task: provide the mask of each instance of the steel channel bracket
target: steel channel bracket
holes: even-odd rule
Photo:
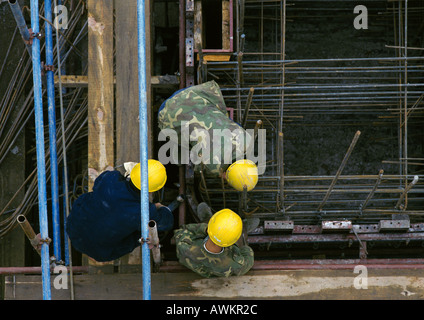
[[[410,226],[410,221],[408,220],[380,220],[378,226],[378,231],[381,232],[386,232],[390,231],[391,232],[396,232],[396,231],[400,232],[404,232],[409,230]]]
[[[186,0],[186,14],[190,12],[193,13],[194,11],[194,0]]]
[[[343,221],[322,221],[321,229],[323,233],[330,232],[350,232],[352,228],[352,222],[347,220]]]
[[[185,82],[187,88],[195,84],[194,81],[194,58],[195,60],[194,51],[194,20],[193,22],[194,14],[194,0],[186,0],[186,31],[185,35],[186,57],[186,77]]]
[[[194,54],[193,45],[194,39],[192,38],[186,38],[186,66],[189,67],[193,67],[194,65]]]
[[[271,220],[269,221],[264,221],[264,231],[278,231],[292,233],[294,228],[294,222],[292,221],[277,221]]]

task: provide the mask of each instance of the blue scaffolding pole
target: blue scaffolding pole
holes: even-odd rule
[[[46,73],[47,79],[47,94],[48,112],[49,134],[50,159],[51,177],[52,220],[53,232],[53,243],[54,255],[57,261],[61,261],[61,242],[60,221],[59,198],[59,189],[58,166],[56,143],[56,123],[55,100],[54,72],[52,67],[54,63],[53,50],[53,40],[51,23],[53,22],[52,15],[52,4],[51,0],[45,0],[44,5],[46,22],[45,27],[46,57],[46,66],[48,66]]]
[[[33,40],[32,47],[33,80],[34,84],[34,98],[36,138],[37,169],[38,181],[38,196],[39,216],[40,230],[42,242],[41,255],[43,297],[44,300],[51,300],[50,275],[49,250],[48,224],[47,209],[46,184],[45,156],[44,143],[43,109],[42,98],[41,66],[40,57],[40,40],[35,36]],[[39,11],[38,0],[31,0],[30,6],[31,12],[31,23],[32,31],[36,36],[39,32]]]
[[[138,70],[139,92],[139,115],[140,123],[139,127],[140,139],[140,156],[141,178],[141,230],[142,262],[143,300],[151,300],[151,279],[150,256],[150,252],[147,240],[149,236],[148,224],[149,220],[149,205],[148,182],[148,136],[147,132],[148,124],[147,119],[146,78],[145,25],[145,4],[144,0],[137,0],[137,20],[138,42]]]

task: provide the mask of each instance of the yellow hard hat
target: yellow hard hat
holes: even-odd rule
[[[162,163],[158,161],[153,159],[148,159],[148,178],[149,192],[154,192],[159,190],[165,185],[167,178],[166,170]],[[140,169],[141,171],[140,163],[137,163],[131,171],[130,176],[131,181],[140,191],[141,187],[141,174]]]
[[[222,209],[214,214],[210,219],[208,225],[208,234],[210,239],[217,245],[221,247],[227,247],[233,245],[240,237],[242,233],[242,221],[239,215],[229,209]]]
[[[229,166],[226,172],[226,178],[229,184],[234,188],[239,191],[243,191],[243,187],[246,185],[247,191],[251,191],[256,185],[258,181],[258,171],[257,167],[253,161],[247,159],[243,159],[235,162]]]

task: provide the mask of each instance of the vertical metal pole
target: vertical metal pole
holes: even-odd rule
[[[44,141],[43,118],[42,91],[40,53],[40,40],[34,37],[32,47],[33,80],[34,84],[34,96],[36,139],[37,169],[38,179],[38,194],[39,216],[41,238],[43,242],[41,250],[42,283],[43,289],[43,300],[51,300],[50,276],[49,259],[48,230],[47,205],[46,192],[46,181],[45,158]],[[38,0],[31,0],[31,23],[32,29],[35,34],[39,33],[39,11]]]
[[[185,0],[179,0],[179,68],[180,80],[180,84],[179,89],[185,88],[186,83],[185,60],[186,56],[185,55],[185,24],[186,26],[185,19],[185,11],[186,9]]]
[[[186,84],[186,59],[185,50],[186,16],[186,7],[185,0],[179,0],[179,64],[180,82],[179,89],[185,88]],[[186,168],[185,165],[179,165],[179,194],[185,194],[185,172]],[[179,215],[178,213],[179,221],[179,225],[185,224],[185,201],[179,207]]]
[[[278,158],[279,164],[278,168],[280,177],[279,190],[279,198],[280,210],[284,213],[284,188],[285,184],[284,177],[284,141],[283,126],[284,104],[284,89],[281,92],[281,104],[279,110],[280,115],[278,131]],[[282,34],[281,49],[281,57],[284,62],[285,58],[285,49],[286,27],[286,0],[283,0],[281,4],[280,10],[281,18],[281,30]],[[285,64],[283,61],[282,70],[282,77],[281,82],[284,88],[285,85]]]
[[[66,45],[66,40],[62,37],[58,46],[60,49],[57,48],[57,56],[59,57],[64,55],[64,59],[66,59],[65,55],[67,46]],[[63,5],[64,0],[54,0],[53,4],[55,9],[56,8],[61,5]],[[66,75],[66,67],[63,63],[60,67],[60,75]],[[59,31],[63,31],[64,30],[62,27],[58,30],[56,30],[56,39],[59,39]],[[66,88],[62,88],[60,89],[63,95],[64,94],[68,91],[67,90]],[[59,26],[55,26],[56,29]],[[60,60],[58,57],[58,61]]]
[[[284,213],[284,205],[285,207],[284,200],[284,150],[283,146],[284,142],[284,135],[282,131],[278,132],[278,160],[279,160],[278,164],[278,168],[280,173],[279,188],[279,210]]]
[[[405,57],[404,64],[404,82],[405,86],[404,91],[404,124],[403,122],[404,129],[404,149],[403,156],[405,160],[404,165],[404,176],[405,174],[404,183],[406,189],[408,182],[407,180],[408,170],[408,144],[407,140],[408,132],[408,123],[407,119],[408,109],[408,90],[407,86],[408,82],[408,66],[407,55],[408,57],[407,48],[408,43],[407,41],[408,33],[407,35],[408,28],[407,30],[408,16],[408,2],[409,1],[405,0],[404,17],[404,59]],[[405,203],[407,203],[407,194],[405,194]]]
[[[56,47],[58,70],[59,88],[60,116],[60,120],[62,135],[61,134],[62,140],[63,170],[63,182],[64,198],[63,202],[64,220],[64,238],[65,260],[65,264],[69,266],[70,284],[70,296],[71,300],[75,300],[73,273],[72,258],[71,245],[70,240],[66,232],[66,221],[69,214],[69,210],[70,206],[69,203],[68,180],[67,158],[64,117],[63,94],[64,92],[62,88],[61,75],[62,77],[62,68],[61,57],[60,42],[58,26],[55,26],[56,30],[55,34],[56,36]],[[57,8],[57,2],[58,1],[54,0],[54,7]]]
[[[138,70],[139,92],[139,114],[140,124],[139,128],[140,132],[140,155],[141,177],[141,236],[143,240],[141,244],[142,248],[142,270],[143,292],[143,300],[150,300],[151,296],[151,280],[150,257],[150,252],[148,244],[146,241],[149,236],[148,222],[149,222],[148,167],[148,134],[147,130],[148,126],[147,119],[147,103],[146,80],[146,63],[145,40],[146,36],[145,31],[145,4],[144,0],[137,0],[137,19],[138,41]]]
[[[68,247],[67,242],[68,236],[66,230],[66,223],[68,215],[67,212],[67,200],[65,199],[68,195],[65,191],[63,199],[63,205],[62,203],[63,209],[64,229],[64,237],[65,241],[64,250],[64,262],[67,267],[70,263],[70,254],[69,245]],[[66,187],[65,184],[65,170],[66,169],[62,168],[63,182],[63,189],[64,191]]]
[[[400,177],[404,173],[403,168],[403,163],[400,159],[405,158],[403,155],[403,139],[402,116],[402,98],[401,100],[402,92],[401,86],[402,82],[402,75],[399,71],[399,110],[400,108],[399,117],[398,139],[399,149],[398,151],[399,155],[399,173]],[[402,49],[401,49],[403,41],[402,38],[403,34],[402,33],[402,1],[398,1],[398,34],[399,58],[403,57],[402,56]],[[399,70],[401,67],[402,61],[399,59]],[[402,186],[403,179],[401,177],[399,183]]]
[[[61,261],[61,245],[60,222],[59,197],[58,165],[56,145],[56,124],[55,99],[54,72],[52,68],[48,68],[47,73],[47,95],[48,111],[49,133],[50,160],[51,174],[52,221],[53,229],[53,242],[54,254],[57,261]],[[46,66],[53,66],[54,62],[53,53],[53,46],[52,27],[50,23],[52,23],[52,5],[51,0],[45,0],[45,16],[46,20],[45,27],[46,57]]]

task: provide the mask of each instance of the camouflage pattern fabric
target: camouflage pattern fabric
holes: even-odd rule
[[[198,149],[207,148],[207,144],[210,140],[210,155],[202,155],[201,151],[197,154],[202,157],[205,175],[210,176],[215,176],[220,173],[220,169],[224,170],[238,157],[242,159],[251,140],[250,136],[241,126],[230,119],[227,112],[225,103],[220,89],[218,85],[215,81],[210,81],[205,83],[184,89],[165,101],[165,105],[158,115],[159,125],[159,129],[172,129],[176,131],[178,136],[178,141],[173,141],[181,145],[181,136],[182,132],[188,132],[190,140],[188,146],[191,151],[196,144]],[[231,136],[231,144],[224,144],[224,138],[221,139],[221,145],[215,149],[212,143],[214,131],[214,129],[225,130],[221,132],[232,133],[226,135],[227,140]],[[195,164],[194,170],[198,171],[202,169],[202,163]],[[209,140],[205,134],[205,130],[209,133]],[[221,151],[214,154],[213,150]]]
[[[216,254],[209,253],[204,247],[205,238],[207,237],[207,223],[201,223],[199,224],[189,224],[181,226],[181,228],[174,231],[174,235],[176,242],[176,252],[180,263],[200,275],[207,278],[214,277],[225,277],[242,275],[248,272],[254,264],[254,254],[251,248],[247,246],[240,248],[236,245],[224,248],[223,252]]]

